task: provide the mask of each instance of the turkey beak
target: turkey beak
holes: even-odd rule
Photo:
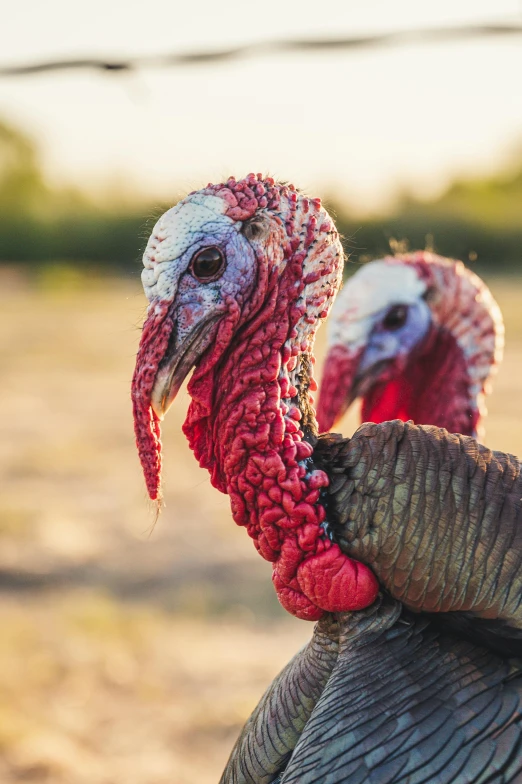
[[[379,380],[390,365],[396,360],[399,355],[399,346],[396,338],[392,335],[382,335],[377,338],[372,338],[361,354],[353,382],[353,393],[354,397],[365,396]]]
[[[390,364],[391,360],[383,360],[376,363],[372,366],[358,372],[353,382],[352,393],[352,401],[358,397],[363,397],[368,394],[386,369]]]
[[[183,382],[192,368],[196,365],[201,355],[208,345],[209,332],[218,319],[215,315],[210,316],[198,322],[189,333],[180,338],[178,329],[175,323],[169,345],[159,367],[155,378],[151,396],[151,407],[159,419],[163,419],[167,411],[175,399]]]

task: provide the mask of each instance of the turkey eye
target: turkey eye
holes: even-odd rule
[[[191,263],[191,272],[196,279],[204,282],[208,282],[217,279],[222,273],[225,266],[225,260],[222,252],[216,247],[205,248],[197,252],[194,256]]]
[[[404,305],[398,305],[391,308],[390,309],[384,318],[382,323],[384,328],[392,331],[400,329],[406,322],[408,314],[408,307]]]

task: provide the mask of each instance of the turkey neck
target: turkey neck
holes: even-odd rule
[[[434,422],[450,431],[472,436],[476,435],[480,414],[479,401],[471,394],[471,382],[465,355],[454,336],[446,329],[436,329],[430,337],[424,350],[409,362],[407,368],[396,378],[389,382],[376,385],[363,400],[362,411],[363,420],[379,423],[398,418],[406,421],[410,419],[419,424]]]
[[[320,488],[328,485],[328,478],[323,471],[314,471],[312,457],[317,429],[314,412],[308,398],[308,390],[313,382],[311,371],[313,358],[309,353],[294,358],[287,350],[278,355],[271,354],[262,365],[254,362],[262,350],[255,339],[244,352],[244,365],[235,370],[238,379],[231,394],[221,399],[216,419],[215,432],[221,470],[225,479],[226,491],[231,497],[233,515],[237,524],[246,526],[264,557],[273,562],[281,546],[281,537],[271,521],[277,519],[279,528],[289,530],[297,527],[297,520],[307,520],[316,527],[325,520],[325,512],[320,500]],[[236,395],[235,386],[240,388],[242,394]],[[278,516],[277,509],[285,513]]]
[[[321,502],[321,490],[329,484],[326,472],[314,469],[312,455],[317,432],[317,425],[309,394],[315,387],[312,371],[314,360],[310,347],[313,337],[302,344],[298,342],[296,326],[286,317],[278,318],[274,315],[262,322],[253,333],[247,330],[240,345],[235,347],[214,379],[215,400],[210,420],[212,451],[216,458],[211,481],[230,495],[232,514],[236,524],[245,527],[262,557],[274,564],[274,579],[280,600],[295,613],[307,618],[316,619],[324,613],[304,599],[297,581],[297,569],[306,556],[322,552],[332,546],[323,524],[326,518],[325,508]]]
[[[322,493],[329,483],[327,473],[314,467],[313,450],[317,432],[315,413],[311,404],[310,391],[314,389],[312,348],[319,317],[326,315],[323,309],[327,294],[320,286],[306,290],[307,283],[320,281],[323,269],[306,274],[301,265],[289,263],[284,275],[273,286],[259,311],[236,332],[234,341],[220,363],[210,372],[196,369],[189,386],[192,402],[184,429],[201,465],[210,469],[212,484],[230,496],[233,518],[238,525],[245,527],[262,557],[273,563],[273,581],[281,604],[292,614],[307,620],[318,620],[327,611],[334,612],[367,607],[377,595],[377,582],[369,569],[345,556],[333,540],[328,529]],[[211,407],[203,410],[199,401],[206,397]]]
[[[212,346],[196,367],[188,388],[192,400],[183,430],[201,466],[209,469],[213,485],[230,496],[235,523],[246,528],[260,554],[273,564],[273,580],[280,603],[291,613],[306,620],[319,620],[325,612],[348,611],[368,606],[376,598],[378,587],[372,571],[343,554],[326,527],[326,513],[321,494],[330,482],[324,471],[315,469],[312,458],[317,426],[309,392],[316,388],[312,373],[314,339],[319,322],[326,317],[339,285],[343,254],[334,225],[318,201],[299,198],[295,192],[282,201],[279,214],[273,214],[267,232],[258,245],[250,245],[257,258],[257,280],[241,300],[226,301],[227,315],[222,318]]]

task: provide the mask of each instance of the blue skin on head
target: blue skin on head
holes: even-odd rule
[[[385,368],[393,364],[399,370],[403,370],[414,348],[420,346],[428,334],[432,321],[432,316],[430,308],[424,299],[420,299],[414,303],[409,305],[398,303],[382,310],[375,314],[373,327],[358,366],[357,375],[360,379],[368,374],[372,376],[372,383],[377,379],[372,371]]]

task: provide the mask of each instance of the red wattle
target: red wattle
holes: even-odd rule
[[[412,357],[405,368],[398,371],[396,377],[376,383],[362,400],[362,420],[378,423],[394,419],[411,420],[418,424],[432,423],[451,432],[474,435],[479,419],[479,410],[472,402],[470,395],[470,380],[466,359],[454,336],[446,330],[434,330],[420,355]]]
[[[416,396],[411,379],[406,372],[384,383],[376,385],[363,400],[361,412],[363,421],[380,423],[396,419],[404,421],[413,420],[421,424],[416,409],[416,404],[420,395]],[[426,413],[425,417],[426,421],[430,414]]]
[[[276,571],[274,570],[272,578],[279,602],[289,613],[303,620],[316,621],[323,617],[325,611],[308,598],[302,591],[300,587],[293,588],[285,584],[279,579]]]
[[[340,549],[338,545],[334,543],[330,548],[303,561],[297,569],[297,580],[302,591],[314,604],[328,612],[341,612],[359,610],[370,605],[376,598],[378,591],[377,579],[367,566],[348,557]]]

